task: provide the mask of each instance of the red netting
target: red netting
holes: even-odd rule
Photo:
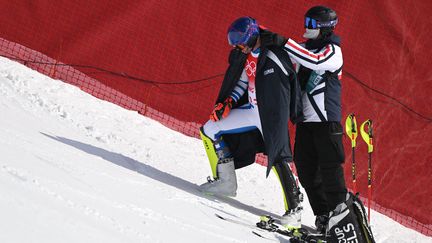
[[[233,19],[245,15],[252,16],[268,28],[300,41],[303,30],[303,13],[314,4],[325,4],[337,10],[340,20],[336,32],[342,36],[344,56],[343,95],[344,115],[354,112],[359,123],[368,118],[373,119],[375,126],[375,150],[373,156],[373,208],[426,235],[432,236],[432,186],[432,165],[432,141],[429,135],[432,131],[432,100],[430,96],[432,89],[432,71],[427,64],[431,53],[428,43],[432,36],[429,30],[429,14],[432,10],[432,2],[400,0],[390,1],[277,1],[273,0],[244,2],[236,0],[202,1],[159,1],[155,0],[133,1],[108,0],[104,1],[10,1],[0,0],[0,7],[4,10],[0,16],[0,54],[19,61],[40,72],[72,84],[97,97],[139,112],[175,130],[190,136],[197,136],[198,127],[207,119],[220,85],[226,67],[229,47],[226,43],[226,28]],[[362,195],[367,195],[367,158],[366,145],[359,140],[356,155],[358,168],[357,183]],[[351,168],[348,155],[345,171],[348,185],[350,185]],[[350,155],[348,137],[346,143],[346,153]]]

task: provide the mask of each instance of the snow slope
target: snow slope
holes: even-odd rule
[[[220,198],[203,195],[196,189],[211,172],[200,141],[171,130],[150,119],[107,102],[99,100],[74,87],[57,80],[53,80],[12,61],[0,57],[0,242],[41,242],[45,243],[64,242],[267,242],[251,233],[252,229],[245,226],[226,222],[215,217],[215,213],[252,223],[256,222],[261,214],[279,215],[283,213],[282,192],[274,175],[265,180],[265,167],[254,165],[237,171],[239,188],[237,198]],[[378,242],[432,242],[432,239],[402,226],[382,215],[372,212],[373,226]],[[306,200],[303,224],[312,225],[314,218]],[[278,242],[288,241],[269,232],[265,234]]]

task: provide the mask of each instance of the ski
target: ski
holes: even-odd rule
[[[299,229],[288,230],[277,222],[278,221],[270,216],[261,216],[261,221],[255,224],[247,223],[243,221],[219,215],[220,214],[215,213],[215,216],[222,220],[252,228],[252,233],[257,236],[265,239],[275,241],[279,241],[272,238],[264,235],[263,233],[272,233],[280,235],[287,238],[290,243],[326,243],[325,236],[321,234],[312,233],[311,231],[305,228],[306,226]]]
[[[292,229],[288,229],[277,223],[275,221],[271,216],[261,216],[260,222],[256,223],[257,227],[265,230],[289,237],[291,243],[327,243],[325,235],[310,232],[310,231],[304,228]]]
[[[264,233],[269,233],[264,230],[260,232],[256,231],[259,230],[256,226],[252,224],[244,222],[240,220],[235,219],[223,216],[222,216],[219,214],[215,213],[215,215],[216,217],[225,221],[248,227],[252,229],[252,231],[251,231],[255,236],[268,240],[279,242],[279,240],[264,235]]]

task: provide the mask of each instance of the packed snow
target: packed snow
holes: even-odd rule
[[[260,238],[251,232],[256,229],[246,226],[259,220],[259,215],[267,214],[276,216],[284,213],[281,189],[275,175],[265,178],[265,168],[256,164],[237,171],[239,187],[237,198],[227,198],[204,195],[197,190],[199,184],[203,183],[211,172],[200,140],[183,135],[137,113],[98,99],[69,84],[49,78],[22,65],[4,58],[0,59],[0,242],[14,243],[101,242],[152,242],[216,242],[288,242],[286,238],[270,233],[263,233],[268,239]],[[372,226],[378,242],[432,242],[431,238],[409,229],[378,213],[372,212]],[[313,226],[314,217],[306,200],[304,204],[303,224]],[[220,220],[215,214],[240,220],[246,224],[237,224]]]

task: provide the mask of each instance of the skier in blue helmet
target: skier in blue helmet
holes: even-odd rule
[[[302,195],[291,169],[293,165],[288,128],[289,118],[293,122],[301,116],[300,89],[296,80],[292,64],[287,54],[282,48],[271,45],[267,45],[261,41],[261,36],[269,35],[268,31],[260,27],[255,19],[248,17],[240,17],[230,25],[227,32],[228,42],[233,48],[230,53],[229,64],[217,99],[209,120],[205,123],[200,132],[210,162],[213,178],[208,177],[208,182],[201,185],[200,190],[206,193],[230,196],[235,196],[237,191],[237,180],[235,170],[255,163],[255,154],[262,152],[268,156],[267,176],[271,168],[275,172],[282,185],[285,205],[285,212],[281,222],[289,228],[298,228],[302,225],[300,220]],[[266,36],[273,42],[284,42],[279,35]]]

